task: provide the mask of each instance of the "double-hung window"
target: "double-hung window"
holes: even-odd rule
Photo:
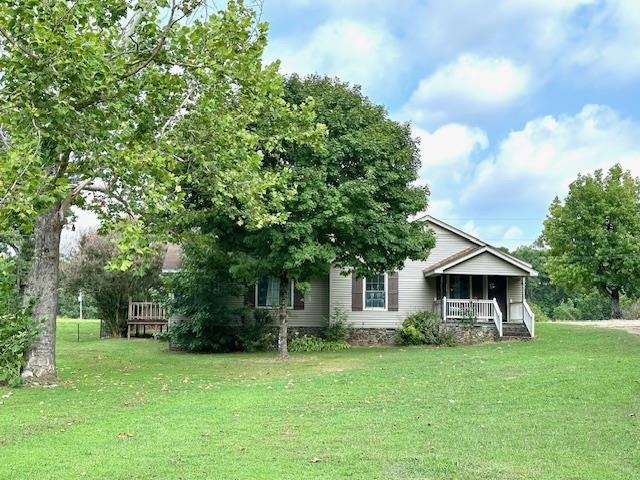
[[[275,277],[263,277],[258,280],[256,291],[256,306],[267,308],[277,308],[279,304],[280,284],[280,280]],[[287,289],[287,307],[292,309],[293,303],[293,280],[290,280]]]
[[[366,282],[364,294],[364,305],[366,309],[386,309],[387,305],[386,290],[386,275],[378,275],[366,278]]]

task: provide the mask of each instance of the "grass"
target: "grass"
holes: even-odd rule
[[[271,354],[199,355],[167,352],[166,345],[149,340],[98,340],[98,322],[83,321],[77,343],[77,321],[59,321],[58,348],[59,387],[51,388],[0,389],[0,478],[195,479],[310,479],[315,478],[390,479],[636,479],[640,468],[640,337],[617,331],[541,323],[535,342],[498,343],[456,348],[363,348],[340,352],[294,356],[290,362],[277,362]]]

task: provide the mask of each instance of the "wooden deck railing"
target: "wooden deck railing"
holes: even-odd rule
[[[139,327],[142,327],[143,334],[146,334],[146,326],[155,328],[159,327],[161,333],[165,325],[168,329],[168,323],[169,317],[168,312],[165,306],[156,302],[134,302],[130,297],[129,299],[127,325],[127,337],[130,338],[132,329],[135,329],[136,336],[139,331]]]
[[[129,301],[128,323],[154,321],[168,321],[167,309],[161,304],[154,302],[139,302]]]

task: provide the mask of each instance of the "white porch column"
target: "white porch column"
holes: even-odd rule
[[[448,297],[444,296],[442,298],[442,318],[443,322],[446,322],[447,308],[447,298]]]

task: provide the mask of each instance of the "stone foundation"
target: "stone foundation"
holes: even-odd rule
[[[396,338],[397,329],[385,329],[363,328],[351,328],[347,341],[353,345],[365,346],[370,345],[396,345]]]
[[[297,337],[301,337],[305,335],[318,337],[322,337],[323,331],[325,327],[299,327],[289,326],[288,329],[287,336],[289,341]],[[279,327],[274,327],[273,332],[276,338],[276,344],[279,331]]]
[[[441,330],[447,330],[452,332],[457,343],[462,344],[473,344],[496,340],[498,333],[495,324],[491,323],[478,323],[471,325],[461,322],[449,321],[440,325]]]
[[[496,340],[497,336],[497,330],[494,324],[482,323],[471,325],[466,324],[462,322],[448,322],[440,325],[441,330],[444,329],[451,331],[457,344],[473,344]],[[348,342],[353,345],[363,346],[378,345],[396,345],[396,329],[352,328],[349,333]]]

